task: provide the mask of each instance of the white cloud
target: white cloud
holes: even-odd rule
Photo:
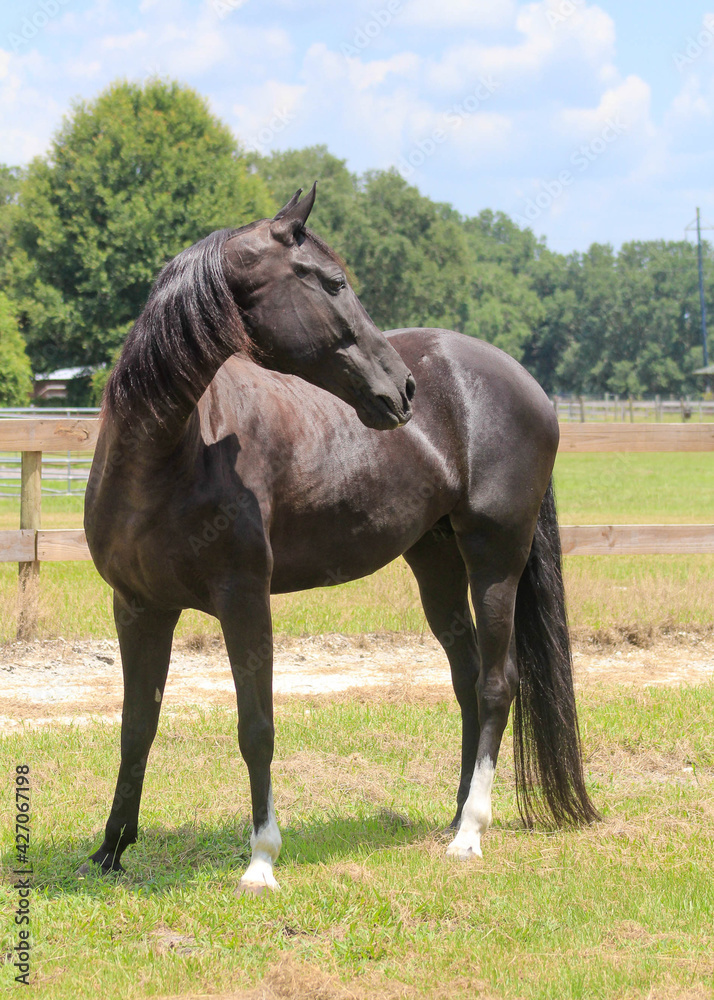
[[[615,87],[605,90],[596,108],[571,108],[562,110],[558,118],[558,125],[574,140],[588,139],[604,127],[611,120],[621,120],[630,135],[640,131],[651,137],[656,133],[650,119],[650,105],[651,93],[649,85],[637,75],[631,75]]]
[[[514,121],[506,115],[489,112],[480,112],[464,118],[462,124],[455,126],[453,130],[453,143],[456,149],[473,164],[475,158],[482,160],[490,160],[497,155],[501,157],[513,149],[513,133],[515,126]]]
[[[701,82],[696,76],[690,76],[685,82],[682,88],[672,101],[665,119],[666,123],[675,127],[688,126],[693,124],[698,120],[710,118],[712,114],[711,94],[704,94]]]
[[[35,51],[21,56],[0,49],[0,133],[2,140],[0,160],[11,165],[26,163],[35,156],[45,152],[50,134],[59,124],[63,108],[54,98],[50,89],[36,84],[47,73],[47,64]]]
[[[408,0],[397,14],[401,23],[409,25],[434,29],[473,28],[499,28],[509,25],[512,21],[515,10],[514,0],[438,0]]]
[[[142,30],[137,30],[131,33],[120,35],[108,35],[100,39],[99,44],[102,49],[109,51],[114,51],[116,50],[124,52],[139,48],[144,48],[149,40],[149,36],[147,32]]]
[[[97,60],[92,60],[88,61],[81,59],[67,61],[65,65],[65,70],[68,76],[73,79],[91,79],[99,76],[102,69],[102,64]]]
[[[594,65],[612,79],[611,64],[614,53],[615,32],[613,20],[598,7],[574,7],[572,13],[561,22],[550,23],[548,16],[563,6],[562,0],[544,0],[519,7],[512,25],[522,38],[513,44],[488,44],[470,39],[448,50],[441,59],[433,60],[429,68],[429,81],[432,86],[447,91],[458,91],[482,74],[491,74],[501,81],[513,81],[538,78],[545,70],[563,62],[580,63],[586,73]]]
[[[245,103],[235,104],[232,109],[234,118],[231,123],[241,142],[247,148],[266,153],[278,138],[282,138],[300,118],[302,111],[302,105],[307,88],[302,85],[285,84],[275,80],[270,80],[245,93]]]

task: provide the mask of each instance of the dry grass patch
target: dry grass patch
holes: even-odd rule
[[[220,994],[194,993],[161,997],[156,1000],[413,1000],[422,993],[414,986],[370,973],[360,976],[358,980],[342,981],[337,974],[288,954],[269,971],[259,986]],[[494,995],[489,992],[486,983],[475,978],[461,977],[437,989],[429,995],[434,1000],[455,1000],[459,997],[469,996],[481,1000],[489,1000]]]

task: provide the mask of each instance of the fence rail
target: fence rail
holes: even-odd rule
[[[581,396],[564,396],[554,395],[551,400],[560,421],[587,423],[588,422],[692,422],[714,421],[714,400],[710,398],[693,400],[688,398],[662,400],[658,397],[650,400],[636,400],[629,397],[610,396],[603,399],[588,398]]]
[[[36,495],[37,482],[27,497],[28,459],[31,455],[36,466],[40,464],[42,451],[58,452],[91,453],[96,445],[99,420],[93,417],[74,418],[0,419],[0,451],[18,451],[22,453],[22,478],[21,529],[17,531],[0,531],[0,562],[33,562],[90,559],[83,531],[76,529],[41,530],[39,520],[41,498]],[[676,424],[593,424],[561,425],[560,451],[568,453],[587,452],[686,452],[714,451],[714,423]],[[714,525],[568,525],[561,528],[564,551],[568,554],[622,554],[714,552]],[[33,504],[36,508],[36,524],[25,523],[29,517],[28,510]]]
[[[0,451],[18,451],[22,453],[20,491],[21,498],[20,529],[0,531],[0,562],[17,562],[20,569],[20,608],[17,633],[20,638],[31,638],[36,631],[39,569],[41,562],[90,560],[85,534],[81,529],[41,529],[42,452],[92,453],[97,440],[99,420],[93,417],[64,418],[0,419]],[[563,552],[568,555],[683,554],[714,553],[714,525],[700,524],[678,525],[564,525],[560,527]],[[565,452],[647,452],[714,451],[714,424],[702,423],[677,424],[583,423],[561,425],[560,451]]]

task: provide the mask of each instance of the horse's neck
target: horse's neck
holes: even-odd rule
[[[144,484],[152,494],[161,483],[173,483],[182,476],[189,475],[194,466],[201,441],[200,421],[198,411],[194,406],[187,416],[174,424],[160,425],[147,413],[143,418],[139,414],[134,422],[118,420],[110,415],[105,417],[106,424],[103,435],[102,450],[103,479],[110,489]]]

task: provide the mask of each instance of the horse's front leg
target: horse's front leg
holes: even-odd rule
[[[237,697],[239,746],[249,772],[252,806],[251,861],[240,882],[242,890],[257,894],[278,887],[272,870],[281,846],[281,839],[274,810],[270,771],[273,753],[274,737],[272,687],[272,629],[269,595],[269,583],[263,578],[242,578],[223,590],[219,602],[219,615],[235,683]]]
[[[79,875],[85,875],[96,865],[102,873],[124,871],[120,859],[125,849],[137,840],[139,811],[147,760],[156,733],[169,665],[173,634],[180,612],[157,611],[145,606],[137,599],[125,601],[115,593],[114,602],[115,619],[120,646],[124,681],[124,696],[121,731],[121,760],[115,794],[102,845],[79,870]]]

